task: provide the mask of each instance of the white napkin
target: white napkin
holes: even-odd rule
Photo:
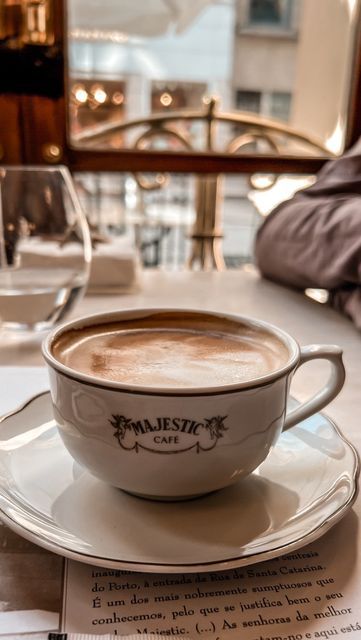
[[[140,263],[137,251],[129,235],[111,238],[108,242],[98,243],[92,253],[92,261],[88,289],[89,293],[113,293],[127,291],[134,288],[138,282],[140,269]],[[58,242],[52,241],[43,241],[36,238],[28,238],[19,244],[19,253],[21,260],[21,266],[28,268],[38,267],[42,269],[51,268],[64,268],[77,270],[82,263],[82,249],[80,244],[76,242],[70,242],[60,246]]]

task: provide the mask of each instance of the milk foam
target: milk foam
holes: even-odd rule
[[[221,386],[243,382],[265,375],[282,367],[287,359],[287,350],[281,341],[271,335],[256,331],[238,335],[227,332],[170,328],[124,329],[104,326],[82,330],[75,330],[61,336],[53,346],[53,354],[61,362],[71,368],[97,378],[139,386],[177,388],[194,387]]]

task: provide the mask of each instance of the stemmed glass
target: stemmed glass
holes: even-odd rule
[[[0,325],[1,329],[40,331],[49,329],[65,317],[84,293],[89,277],[91,257],[91,238],[86,218],[78,199],[70,173],[65,167],[9,167],[0,167]]]

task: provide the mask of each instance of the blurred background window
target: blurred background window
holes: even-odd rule
[[[86,141],[92,126],[113,123],[115,132],[93,146],[116,149],[131,148],[136,137],[135,133],[116,134],[116,126],[132,120],[145,118],[150,114],[202,108],[204,96],[218,96],[220,111],[242,110],[281,120],[306,135],[315,137],[332,153],[341,154],[345,145],[356,39],[359,20],[359,0],[234,0],[174,0],[170,3],[159,0],[91,0],[67,0],[68,14],[70,140],[75,147],[90,146]],[[191,122],[188,127],[194,149],[201,149],[203,142],[199,123]],[[223,152],[227,137],[226,133],[219,138],[218,151]],[[313,153],[302,148],[299,153],[307,156]]]
[[[249,17],[248,21],[249,25],[275,25],[279,27],[288,28],[290,27],[290,21],[292,6],[292,0],[250,0],[249,7]]]
[[[261,92],[257,91],[237,90],[236,93],[236,108],[241,111],[246,111],[256,113],[260,113],[261,109]]]
[[[291,93],[275,91],[270,94],[270,114],[271,116],[287,122],[289,119],[291,104]]]

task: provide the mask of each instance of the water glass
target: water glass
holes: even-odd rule
[[[64,318],[84,293],[89,277],[91,257],[91,239],[87,221],[78,199],[70,173],[65,167],[10,167],[0,167],[0,325],[1,329],[40,331],[47,330]]]

